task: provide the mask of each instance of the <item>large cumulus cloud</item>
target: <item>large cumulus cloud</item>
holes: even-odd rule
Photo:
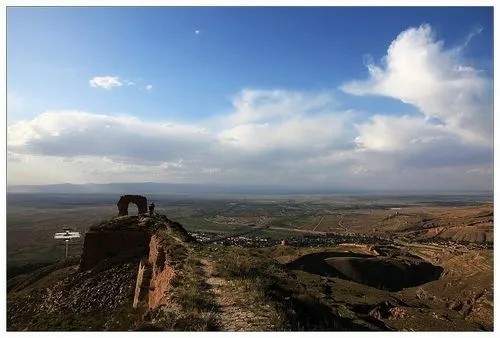
[[[370,61],[367,65],[369,75],[369,79],[350,81],[342,86],[343,91],[356,95],[377,95],[391,97],[416,106],[427,119],[435,118],[439,120],[447,129],[467,141],[486,145],[492,142],[492,83],[482,72],[465,63],[462,52],[466,45],[445,49],[443,42],[435,39],[435,35],[430,25],[423,25],[417,28],[411,28],[401,33],[390,45],[380,66]]]

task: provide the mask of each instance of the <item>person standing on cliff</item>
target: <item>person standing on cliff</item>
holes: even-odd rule
[[[150,216],[152,216],[154,212],[155,205],[154,202],[152,202],[149,207],[149,212]]]

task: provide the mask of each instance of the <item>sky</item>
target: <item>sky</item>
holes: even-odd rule
[[[493,8],[484,7],[270,7],[54,8],[7,8],[7,185],[28,184],[136,182],[203,183],[230,185],[252,184],[304,188],[403,190],[493,190]]]

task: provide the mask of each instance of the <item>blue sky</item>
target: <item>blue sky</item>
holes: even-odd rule
[[[249,183],[290,185],[291,181],[307,185],[370,185],[378,189],[377,177],[392,175],[389,188],[421,186],[423,181],[443,182],[443,188],[486,189],[492,185],[492,134],[488,127],[492,120],[493,8],[438,8],[337,7],[325,8],[179,7],[175,8],[9,8],[7,12],[8,180],[11,184],[118,181],[208,182],[233,184],[247,178]],[[96,134],[109,146],[101,152],[84,148]],[[395,131],[406,128],[422,128],[419,136],[406,139]],[[429,149],[458,151],[466,155],[459,158],[440,154],[429,156]],[[57,161],[64,163],[65,175],[48,174]],[[123,149],[119,145],[134,136],[144,143],[131,142]],[[176,147],[177,151],[154,151],[159,147]],[[131,125],[151,133],[137,135]],[[99,130],[99,121],[108,126],[108,132]],[[257,173],[257,167],[277,175]],[[280,164],[269,165],[270,159],[277,159]],[[423,50],[425,59],[414,57]]]

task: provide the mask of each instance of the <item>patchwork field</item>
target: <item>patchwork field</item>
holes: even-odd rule
[[[188,196],[151,195],[147,197],[157,205],[157,211],[181,223],[190,232],[210,232],[225,236],[249,231],[261,237],[282,238],[299,237],[329,233],[352,235],[375,235],[423,241],[440,239],[485,244],[493,242],[493,216],[492,203],[488,201],[488,196],[273,196],[231,196],[223,195],[209,198]],[[32,263],[55,261],[64,256],[64,246],[52,238],[54,233],[66,227],[70,227],[84,234],[91,224],[116,216],[118,196],[102,194],[65,195],[61,194],[9,194],[7,201],[7,257],[9,267]],[[82,242],[76,239],[70,249],[75,256],[81,252]],[[130,204],[129,209],[130,214],[137,214],[137,206]]]

